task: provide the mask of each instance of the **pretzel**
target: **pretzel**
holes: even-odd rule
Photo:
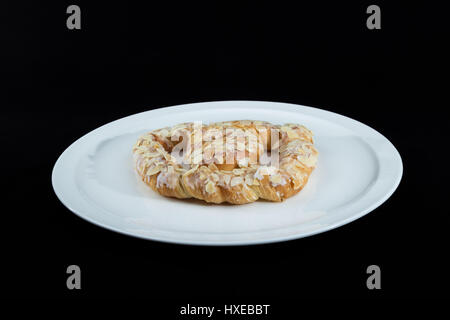
[[[242,120],[213,123],[208,126],[192,122],[150,131],[139,138],[133,148],[135,168],[144,183],[163,196],[183,199],[194,198],[217,204],[227,202],[233,204],[244,204],[254,202],[260,198],[270,201],[279,202],[296,194],[305,186],[311,173],[316,165],[318,153],[313,144],[312,132],[303,126],[295,124],[276,125],[261,121]]]

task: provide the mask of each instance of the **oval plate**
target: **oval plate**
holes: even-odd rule
[[[341,226],[361,217],[370,212],[387,200],[397,187],[402,177],[402,160],[395,147],[381,134],[358,121],[330,112],[310,107],[283,103],[251,101],[223,101],[189,104],[158,109],[129,116],[105,125],[87,134],[75,142],[63,152],[55,164],[52,174],[52,182],[55,192],[64,205],[84,219],[100,226],[125,234],[147,239],[186,244],[217,245],[234,245],[255,244],[289,240],[309,236]],[[201,120],[206,123],[220,121],[244,119],[265,120],[276,124],[291,123],[300,123],[313,131],[316,146],[319,151],[318,164],[305,188],[299,194],[280,203],[261,201],[244,205],[221,205],[207,204],[200,201],[171,199],[159,195],[143,184],[134,172],[131,149],[138,137],[147,131],[184,122]]]

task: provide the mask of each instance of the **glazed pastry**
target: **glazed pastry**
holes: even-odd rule
[[[133,148],[133,153],[136,171],[145,183],[161,195],[183,199],[195,198],[214,203],[223,203],[242,204],[254,202],[260,198],[266,200],[279,202],[296,194],[305,186],[311,173],[316,165],[318,153],[313,144],[312,132],[303,126],[295,124],[274,125],[267,122],[243,120],[213,123],[209,125],[203,125],[196,123],[185,123],[152,131],[140,137]]]

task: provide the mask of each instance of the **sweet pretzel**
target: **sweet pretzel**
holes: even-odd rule
[[[194,123],[185,123],[148,132],[139,138],[133,149],[136,171],[146,184],[163,196],[179,198],[195,198],[214,203],[244,204],[253,202],[260,198],[278,202],[297,194],[306,184],[316,164],[318,153],[313,145],[312,132],[303,126],[295,124],[274,125],[267,122],[243,120],[213,123],[208,126]],[[269,162],[268,158],[272,159],[278,154],[277,163]]]

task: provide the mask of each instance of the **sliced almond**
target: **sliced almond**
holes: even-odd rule
[[[231,180],[231,185],[230,183],[231,187],[232,187],[242,184],[243,184],[244,180],[243,181],[242,177],[233,177]]]
[[[211,181],[210,181],[206,184],[206,188],[205,189],[207,193],[211,194],[215,192],[216,191],[215,184]]]
[[[281,184],[281,176],[280,174],[276,174],[271,176],[270,177],[270,181],[274,184]]]
[[[155,167],[151,167],[147,170],[146,175],[150,176],[155,174],[161,171],[161,167],[159,166],[153,166]]]
[[[230,175],[223,175],[223,179],[225,183],[225,184],[229,184],[230,183],[231,177]]]
[[[300,137],[297,132],[291,129],[290,128],[287,132],[288,137],[291,139],[299,139]]]
[[[253,183],[253,179],[251,175],[247,175],[245,178],[245,183],[248,185],[252,185]]]

